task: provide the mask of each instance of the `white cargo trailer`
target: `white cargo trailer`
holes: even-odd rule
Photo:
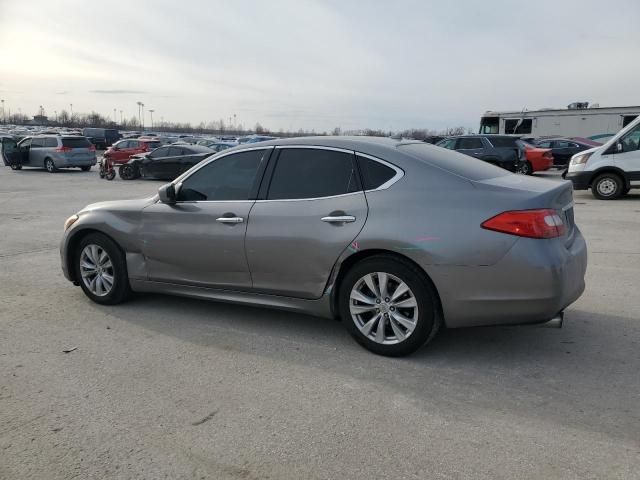
[[[481,118],[479,134],[515,134],[523,136],[540,137],[552,136],[573,137],[581,137],[603,142],[612,136],[640,115],[640,106],[614,107],[604,107],[594,106],[589,108],[587,103],[576,102],[570,105],[565,109],[552,109],[509,111],[487,111]]]

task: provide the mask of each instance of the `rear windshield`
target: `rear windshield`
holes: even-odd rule
[[[64,147],[77,148],[88,148],[92,145],[90,141],[86,138],[82,137],[69,137],[65,138],[62,138],[62,144]]]
[[[415,158],[437,167],[473,181],[479,181],[487,179],[509,175],[511,173],[506,170],[470,156],[449,151],[445,149],[437,148],[429,144],[415,144],[406,144],[399,147],[404,152]]]

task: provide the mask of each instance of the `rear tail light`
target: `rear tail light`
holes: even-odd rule
[[[549,209],[539,209],[537,210],[532,210],[510,211],[504,212],[482,223],[482,228],[503,233],[524,237],[541,239],[548,238],[553,238],[563,236],[566,232],[566,227],[562,219],[555,210]]]
[[[60,153],[71,152],[72,150],[72,148],[67,146],[62,146],[55,149],[56,152],[62,152]]]
[[[552,152],[550,150],[545,152],[544,151],[543,157],[549,158],[553,158]]]

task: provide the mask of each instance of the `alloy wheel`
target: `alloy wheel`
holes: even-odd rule
[[[391,274],[383,272],[372,272],[361,277],[354,285],[350,293],[349,308],[352,319],[357,327],[364,336],[377,343],[387,345],[399,344],[412,334],[417,325],[419,314],[418,304],[414,294],[406,283],[399,278]]]
[[[83,283],[94,295],[101,297],[108,295],[112,291],[114,280],[114,268],[111,259],[105,249],[98,245],[92,244],[88,244],[82,251],[80,257],[80,271]]]

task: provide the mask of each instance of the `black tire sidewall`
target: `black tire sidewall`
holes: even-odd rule
[[[363,346],[374,353],[387,356],[403,356],[414,352],[434,336],[438,328],[437,307],[437,298],[433,288],[423,272],[409,262],[388,256],[374,256],[357,263],[346,273],[339,287],[339,309],[341,318],[350,334]],[[349,308],[349,299],[351,290],[357,281],[365,275],[374,272],[386,272],[399,278],[407,284],[417,299],[419,308],[418,324],[410,336],[403,342],[393,345],[382,345],[367,338],[360,332],[351,316]]]
[[[620,197],[625,187],[623,181],[620,176],[614,173],[605,173],[600,175],[593,181],[591,189],[592,189],[592,193],[597,199],[604,200],[612,200]],[[611,195],[607,196],[602,195],[598,190],[598,184],[605,179],[610,179],[615,182],[617,187],[615,192]]]
[[[44,162],[45,164],[45,169],[50,173],[54,173],[56,170],[55,164],[52,159],[47,158]],[[51,168],[48,167],[49,164],[51,164]]]
[[[120,303],[126,299],[130,293],[130,289],[126,265],[125,256],[115,242],[105,235],[98,233],[92,233],[81,239],[73,256],[75,276],[83,291],[92,301],[100,304],[111,305]],[[114,267],[114,283],[111,291],[106,295],[102,297],[95,295],[87,288],[82,279],[80,271],[80,256],[83,249],[89,244],[94,244],[99,246],[105,250],[109,256]]]

